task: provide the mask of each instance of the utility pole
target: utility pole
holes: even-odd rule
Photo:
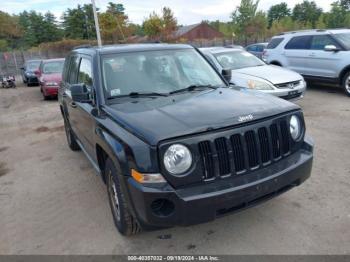
[[[95,0],[91,0],[93,9],[94,18],[96,31],[98,46],[101,47],[102,45],[102,43],[101,38],[99,25],[97,13],[96,9]]]

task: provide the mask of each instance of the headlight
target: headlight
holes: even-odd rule
[[[298,140],[300,138],[301,132],[301,124],[299,118],[297,116],[293,115],[290,120],[290,130],[291,136],[294,140]]]
[[[273,87],[267,83],[260,81],[252,80],[248,80],[247,83],[249,89],[260,90],[273,90]]]
[[[185,172],[191,167],[192,163],[192,156],[190,150],[185,146],[178,144],[174,144],[168,148],[164,155],[164,160],[163,158],[164,165],[167,171],[173,175],[177,175],[181,174]]]
[[[54,82],[48,82],[44,85],[49,86],[58,86],[58,83]]]

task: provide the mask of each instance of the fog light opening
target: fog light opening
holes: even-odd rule
[[[175,207],[174,203],[166,199],[157,199],[152,202],[151,207],[152,212],[157,216],[162,217],[166,217],[171,215],[174,211]]]

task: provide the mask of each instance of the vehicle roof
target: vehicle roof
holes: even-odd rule
[[[240,48],[234,48],[218,47],[212,47],[208,48],[199,48],[200,51],[204,52],[208,52],[214,54],[229,52],[235,52],[242,51],[240,52],[244,51],[245,53],[245,50]]]
[[[262,42],[258,43],[254,43],[247,46],[258,45],[263,45],[267,46],[268,44],[268,42]]]
[[[350,29],[342,28],[338,28],[340,29],[311,29],[307,30],[291,31],[282,33],[274,37],[274,38],[279,37],[286,35],[300,35],[319,34],[333,34],[346,33],[350,33]]]
[[[40,62],[43,60],[41,59],[29,59],[31,60],[26,60],[25,63],[32,62]]]
[[[43,63],[50,62],[59,61],[63,61],[66,59],[64,58],[56,58],[54,59],[46,59],[42,60]]]
[[[124,53],[131,52],[150,51],[169,50],[188,49],[192,49],[193,47],[189,45],[181,44],[151,44],[148,43],[144,44],[128,44],[108,45],[100,47],[95,46],[91,47],[87,47],[77,48],[73,50],[76,51],[80,53],[87,53],[91,54],[96,52],[102,54]]]

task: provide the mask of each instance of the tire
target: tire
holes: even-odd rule
[[[109,201],[114,222],[116,227],[121,234],[125,236],[128,236],[136,234],[140,232],[140,228],[137,222],[133,216],[129,212],[126,200],[121,188],[119,180],[119,176],[114,165],[112,161],[108,158],[106,161],[105,170],[104,169],[107,185],[107,190]]]
[[[342,86],[346,94],[350,97],[350,71],[346,73],[344,77],[342,82]]]
[[[64,123],[66,136],[68,145],[72,151],[79,151],[81,149],[77,142],[72,130],[71,129],[69,121],[64,116]]]

